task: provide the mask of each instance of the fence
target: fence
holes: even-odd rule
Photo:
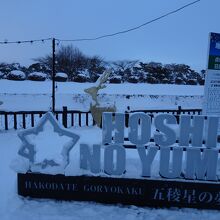
[[[29,127],[34,127],[35,125],[42,115],[46,113],[46,111],[28,111],[8,112],[4,112],[0,111],[0,129],[6,130],[13,129],[19,129],[21,128],[25,129]],[[95,125],[95,123],[92,118],[92,116],[90,112],[75,111],[71,110],[72,111],[63,109],[65,110],[61,111],[57,111],[55,112],[55,116],[59,122],[60,121],[64,126],[64,127],[83,126],[88,126]]]
[[[29,127],[34,127],[34,126],[42,115],[46,113],[46,111],[26,111],[10,112],[0,111],[0,130],[19,129],[21,128],[25,129]],[[95,122],[92,117],[91,112],[87,112],[71,110],[68,110],[67,107],[63,107],[63,111],[55,111],[55,115],[58,120],[65,126],[63,127],[84,126],[94,126]],[[167,109],[159,110],[138,110],[127,112],[125,112],[126,116],[126,125],[128,125],[128,114],[136,112],[143,112],[148,114],[153,118],[156,114],[161,113],[165,113],[172,114],[176,116],[178,122],[179,116],[179,115],[183,114],[194,115],[200,115],[202,111],[201,109],[182,109],[179,105],[178,109],[172,110],[165,110]]]

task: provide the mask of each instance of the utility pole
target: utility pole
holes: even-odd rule
[[[52,38],[52,111],[54,114],[55,110],[55,38]]]

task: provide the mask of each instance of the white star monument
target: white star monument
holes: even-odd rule
[[[37,125],[33,128],[27,129],[17,133],[22,142],[22,144],[18,152],[19,155],[29,160],[29,168],[31,172],[52,173],[64,173],[65,168],[69,163],[69,155],[71,150],[80,138],[79,135],[75,134],[69,130],[63,127],[55,118],[52,113],[48,112],[41,118]]]

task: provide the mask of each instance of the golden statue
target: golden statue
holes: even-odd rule
[[[107,107],[101,107],[100,103],[99,103],[97,98],[98,94],[98,91],[101,89],[106,88],[106,85],[103,85],[107,80],[111,72],[111,70],[106,70],[96,81],[94,86],[86,89],[84,91],[90,95],[93,101],[92,102],[90,105],[90,110],[94,120],[96,122],[97,126],[101,127],[102,117],[102,113],[105,112],[116,112],[116,107],[115,105],[111,107],[105,106]]]

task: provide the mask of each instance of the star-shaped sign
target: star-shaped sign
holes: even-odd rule
[[[55,118],[52,113],[48,112],[41,118],[37,125],[33,128],[27,129],[18,133],[18,135],[22,142],[22,145],[19,150],[18,154],[28,159],[30,163],[30,170],[35,171],[40,169],[44,169],[48,167],[53,167],[58,166],[64,169],[69,163],[69,155],[71,150],[79,139],[79,135],[75,134],[62,126]],[[49,147],[51,149],[43,149]],[[52,144],[54,146],[48,146]],[[59,148],[61,144],[61,149]],[[55,154],[53,152],[55,149]]]

